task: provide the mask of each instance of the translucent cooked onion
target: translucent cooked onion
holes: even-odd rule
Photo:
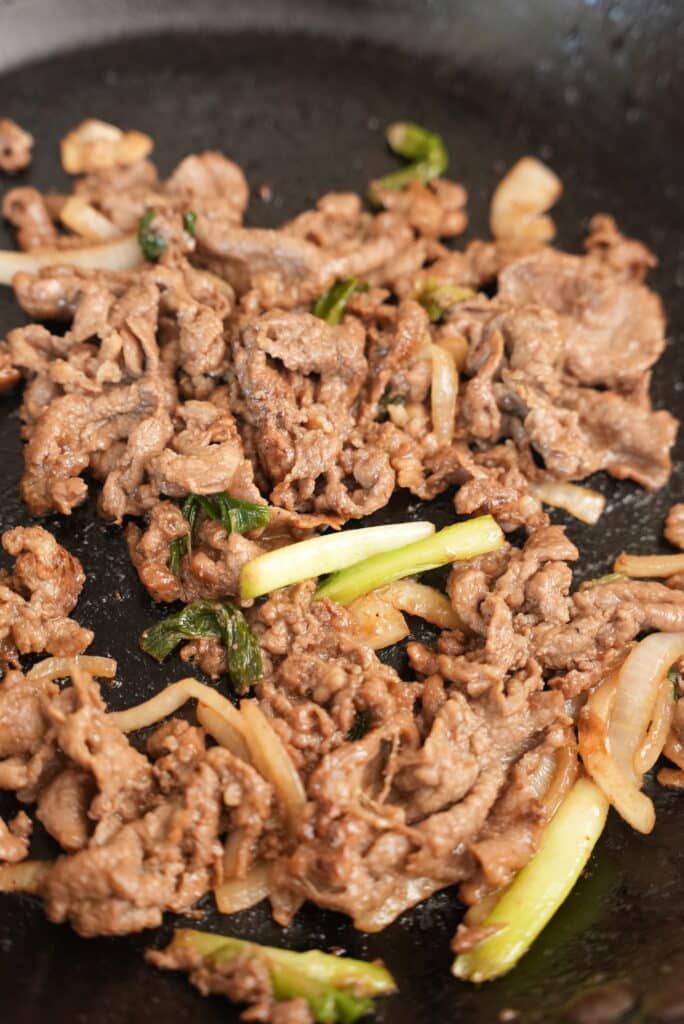
[[[242,760],[249,762],[250,758],[248,750],[241,733],[224,716],[205,704],[198,703],[196,715],[199,722],[206,731],[222,746]]]
[[[432,587],[407,578],[395,582],[377,592],[379,596],[399,610],[423,619],[443,629],[458,629],[462,624],[448,597],[444,594]]]
[[[530,787],[542,803],[549,818],[552,817],[564,797],[576,780],[578,771],[576,751],[573,743],[567,746],[558,748],[552,751],[543,751],[540,756],[540,763],[530,779]]]
[[[450,324],[446,324],[438,330],[436,345],[442,348],[452,356],[457,371],[461,371],[465,364],[469,347],[468,342],[464,335],[454,330]]]
[[[144,261],[136,235],[127,235],[110,242],[97,244],[87,247],[64,250],[46,249],[37,249],[27,252],[0,250],[0,284],[11,285],[14,276],[19,272],[38,273],[42,268],[57,266],[72,266],[82,269],[121,271],[130,270]]]
[[[217,907],[220,913],[229,914],[236,913],[254,906],[269,896],[270,888],[269,872],[267,867],[262,864],[254,867],[244,879],[230,879],[214,889],[214,895]]]
[[[562,195],[562,183],[559,177],[546,165],[534,157],[526,156],[519,160],[504,176],[495,190],[490,205],[490,228],[495,239],[527,238],[542,242],[550,241],[555,236],[555,226],[551,217],[544,214]]]
[[[402,913],[428,898],[436,892],[446,887],[447,883],[427,877],[398,879],[390,897],[378,908],[363,912],[359,915],[354,917],[353,923],[355,928],[361,931],[371,933],[379,932],[388,926]]]
[[[614,565],[614,570],[627,576],[636,578],[665,577],[684,571],[684,553],[679,554],[661,555],[660,554],[640,556],[623,553],[616,558]]]
[[[613,674],[590,695],[585,706],[580,713],[578,727],[579,749],[586,770],[621,816],[639,832],[648,833],[653,829],[655,822],[655,812],[652,802],[639,788],[632,779],[619,769],[608,748],[608,723],[617,688],[617,674]]]
[[[261,775],[272,785],[282,800],[289,824],[294,830],[306,800],[304,788],[300,775],[277,734],[255,700],[247,699],[241,702],[239,714],[242,720],[244,738],[248,748],[252,762]]]
[[[448,445],[454,437],[459,380],[456,366],[452,355],[446,348],[433,344],[430,349],[432,362],[431,391],[431,412],[433,432],[439,445]]]
[[[188,699],[195,699],[214,710],[220,716],[238,733],[244,734],[244,721],[239,712],[230,702],[213,688],[200,682],[194,678],[188,677],[175,682],[147,701],[129,708],[124,711],[110,712],[107,717],[125,733],[132,732],[152,725],[164,720],[186,703]]]
[[[53,865],[53,861],[44,861],[26,860],[19,863],[0,864],[0,892],[18,892],[37,895],[40,891],[43,882]]]
[[[96,677],[108,679],[115,678],[117,663],[114,659],[99,656],[85,655],[79,655],[72,657],[49,657],[39,662],[32,667],[27,674],[27,678],[32,680],[41,679],[53,680],[71,677],[76,670],[81,669]]]
[[[400,611],[378,593],[374,592],[357,599],[348,606],[348,611],[354,624],[355,632],[374,650],[382,649],[398,642],[407,637],[410,632],[406,621]]]
[[[654,766],[665,746],[673,717],[674,707],[671,682],[666,675],[661,682],[659,692],[655,702],[650,725],[643,742],[635,757],[635,767],[637,772],[642,774],[650,770]]]
[[[67,198],[60,211],[60,220],[65,227],[84,238],[95,241],[107,241],[119,237],[122,233],[111,221],[82,197],[76,195],[72,195]]]
[[[92,118],[85,120],[63,138],[60,144],[62,164],[66,173],[74,175],[133,164],[147,157],[153,148],[153,140],[148,136],[138,131],[123,131],[114,125]]]
[[[684,653],[684,633],[656,633],[645,638],[633,648],[620,669],[608,732],[610,752],[619,770],[640,787],[642,773],[637,766],[637,754],[644,742],[649,724],[653,721],[658,699],[662,692],[662,684],[670,668]],[[661,736],[664,744],[667,731]],[[660,755],[658,750],[653,761]]]
[[[606,498],[600,493],[589,488],[570,483],[562,482],[547,481],[539,483],[529,482],[529,492],[539,500],[548,505],[561,508],[580,520],[591,525],[596,523],[604,511]]]

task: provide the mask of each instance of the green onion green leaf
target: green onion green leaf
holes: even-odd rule
[[[156,210],[150,207],[140,219],[138,231],[138,241],[144,256],[147,261],[156,263],[167,246],[166,240],[162,234],[154,229],[152,225],[156,216]]]

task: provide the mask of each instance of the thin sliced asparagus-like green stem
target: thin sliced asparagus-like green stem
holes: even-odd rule
[[[505,542],[504,535],[492,516],[486,515],[447,527],[431,536],[394,550],[374,555],[357,564],[336,573],[320,585],[316,592],[317,599],[325,597],[346,605],[368,592],[407,576],[421,573],[454,561],[478,556],[501,547]]]
[[[484,920],[483,925],[500,925],[498,931],[455,959],[451,972],[458,978],[478,983],[496,978],[508,972],[525,953],[567,897],[582,872],[605,825],[609,803],[601,791],[589,778],[580,778],[574,785],[545,829],[536,855],[519,873]]]
[[[448,155],[442,137],[412,122],[395,122],[386,129],[386,138],[393,151],[410,162],[407,166],[386,175],[369,184],[369,200],[377,205],[382,190],[396,191],[404,188],[412,181],[419,181],[425,183],[444,174],[448,165]]]
[[[434,532],[434,525],[426,520],[351,530],[316,537],[277,549],[258,556],[246,564],[242,570],[240,587],[242,599],[255,598],[276,589],[341,569],[367,558],[371,555],[403,546],[426,537]]]

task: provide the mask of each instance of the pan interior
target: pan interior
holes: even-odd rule
[[[65,183],[58,162],[59,137],[86,115],[149,132],[156,140],[156,158],[164,174],[186,153],[217,147],[242,164],[255,193],[247,218],[251,224],[276,225],[330,190],[364,190],[367,179],[393,166],[383,142],[382,127],[396,118],[416,120],[443,134],[451,156],[450,174],[470,190],[471,237],[485,233],[488,196],[503,170],[522,154],[533,153],[550,163],[563,179],[566,191],[557,212],[561,245],[577,248],[590,216],[600,210],[614,214],[623,230],[644,240],[661,259],[651,281],[664,297],[670,324],[670,346],[655,372],[655,402],[676,412],[682,405],[678,348],[684,326],[684,256],[677,230],[682,222],[682,151],[636,95],[568,86],[566,77],[538,64],[512,81],[495,63],[459,62],[459,55],[412,56],[398,49],[303,34],[183,34],[126,40],[29,65],[0,77],[2,110],[36,135],[35,167],[21,179],[44,189]],[[379,1006],[379,1019],[396,1024],[495,1021],[502,1008],[517,1009],[521,1021],[560,1020],[575,999],[607,984],[630,982],[648,1019],[673,996],[684,966],[682,953],[684,850],[680,839],[678,798],[658,790],[656,833],[642,840],[614,818],[585,876],[531,953],[508,978],[476,991],[449,978],[449,945],[460,911],[452,893],[441,893],[378,936],[361,936],[340,916],[306,907],[283,935],[262,906],[225,921],[208,909],[205,924],[260,941],[305,947],[342,947],[356,957],[383,957],[398,978],[402,994]],[[49,1016],[57,1024],[138,1024],[151,1020],[237,1021],[238,1012],[215,998],[202,1003],[182,978],[151,970],[139,955],[155,936],[85,942],[45,922],[39,907],[27,899],[1,897],[0,902],[0,988],[2,1003],[13,1024],[32,1024]],[[76,615],[97,634],[94,652],[116,656],[125,685],[111,699],[121,705],[142,699],[179,673],[178,663],[155,667],[137,650],[138,633],[159,616],[130,568],[120,531],[96,521],[93,501],[67,520],[49,516],[44,524],[82,560],[89,579]],[[618,550],[658,548],[664,512],[683,490],[680,469],[663,492],[651,496],[631,485],[598,480],[610,503],[598,529],[570,523],[570,534],[582,551],[581,576],[605,573]],[[2,464],[0,523],[3,530],[29,520],[17,496],[21,463],[17,396],[2,399],[0,425]],[[0,293],[0,334],[23,320],[9,294]],[[400,518],[408,502],[399,494],[383,518]],[[444,498],[425,513],[443,518],[451,505]],[[269,184],[274,197],[268,204],[255,197],[258,185]]]

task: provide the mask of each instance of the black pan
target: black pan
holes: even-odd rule
[[[391,119],[412,118],[442,133],[448,143],[454,176],[469,187],[473,235],[485,232],[488,195],[504,168],[525,152],[539,154],[562,175],[566,192],[557,212],[561,244],[577,248],[589,216],[600,209],[614,213],[624,230],[646,240],[661,260],[652,280],[668,307],[670,345],[654,376],[656,404],[682,410],[679,349],[684,323],[683,193],[684,23],[680,3],[559,0],[339,0],[335,2],[195,0],[0,0],[0,112],[28,127],[38,137],[35,166],[23,179],[44,188],[60,183],[57,140],[87,114],[150,132],[157,141],[156,157],[166,173],[184,153],[215,146],[240,161],[254,187],[268,182],[275,196],[269,205],[254,199],[248,215],[252,224],[275,225],[330,189],[363,189],[368,179],[392,165],[380,131]],[[464,1024],[512,1019],[500,1011],[517,1010],[519,1021],[604,1020],[606,1004],[627,1006],[625,1019],[684,1021],[684,845],[681,841],[684,797],[654,788],[658,817],[654,835],[638,838],[614,816],[579,886],[518,968],[507,978],[477,990],[450,979],[448,943],[461,912],[453,892],[444,892],[406,915],[380,936],[360,936],[344,917],[306,907],[285,933],[274,926],[263,906],[229,921],[207,911],[206,926],[295,948],[341,946],[355,956],[384,958],[399,980],[401,994],[380,1004],[378,1020],[395,1024]],[[44,920],[40,907],[30,899],[3,897],[0,902],[0,1020],[20,1024],[123,1024],[234,1021],[238,1012],[218,999],[202,1001],[182,977],[158,972],[144,964],[139,953],[162,935],[85,942]],[[150,696],[178,667],[157,668],[137,650],[137,636],[159,614],[138,583],[125,554],[120,531],[96,521],[92,502],[67,520],[49,516],[44,523],[82,560],[89,578],[77,617],[96,632],[96,652],[116,656],[125,685],[112,696],[120,704]],[[664,512],[683,493],[680,464],[667,489],[655,495],[601,478],[594,483],[610,497],[599,527],[569,526],[583,553],[581,575],[606,572],[616,551],[658,547]],[[29,522],[16,491],[21,470],[17,398],[7,398],[0,414],[0,527]],[[8,292],[0,293],[0,334],[22,320]],[[419,512],[445,518],[450,506],[446,497]],[[400,493],[384,517],[406,515],[409,502]]]

